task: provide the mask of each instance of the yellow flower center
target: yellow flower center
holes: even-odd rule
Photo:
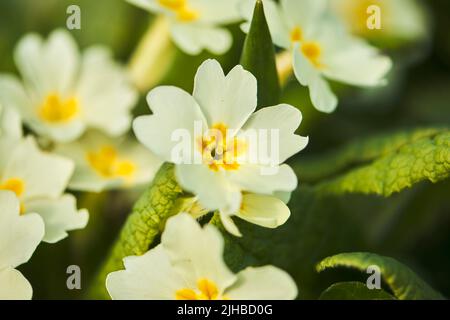
[[[216,285],[213,281],[203,278],[197,281],[197,289],[184,288],[176,291],[175,296],[176,300],[227,300],[227,298],[219,295],[219,291]]]
[[[238,157],[246,152],[247,146],[245,142],[237,138],[233,138],[229,142],[227,137],[228,127],[222,123],[216,123],[204,136],[197,138],[197,146],[202,154],[203,162],[208,165],[210,169],[214,171],[225,170],[235,170],[239,169]]]
[[[51,123],[62,123],[67,122],[73,119],[79,112],[79,108],[77,99],[73,97],[64,100],[57,94],[53,93],[48,95],[45,99],[43,104],[38,108],[38,114],[42,120]]]
[[[25,189],[25,184],[23,180],[18,178],[11,178],[2,183],[0,183],[0,190],[5,190],[10,191],[15,193],[17,197],[19,197],[24,193]],[[20,212],[22,215],[25,211],[25,208],[22,202],[20,205]]]
[[[315,67],[320,69],[323,68],[323,64],[320,61],[321,56],[322,52],[321,48],[319,44],[315,42],[303,42],[301,46],[301,50],[303,53],[308,59]]]
[[[110,146],[102,146],[99,150],[90,152],[87,153],[87,159],[92,168],[100,175],[106,178],[131,178],[136,170],[136,166],[133,162],[126,160],[120,159],[117,151],[114,147]]]
[[[290,35],[291,42],[298,42],[302,40],[303,38],[303,33],[300,27],[296,27],[292,29]]]
[[[194,21],[198,19],[199,17],[199,12],[195,10],[190,7],[187,0],[158,0],[160,5],[172,11],[176,14],[176,16],[179,21],[188,22]]]

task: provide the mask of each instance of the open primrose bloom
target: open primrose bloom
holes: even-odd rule
[[[123,69],[112,60],[110,51],[102,46],[88,48],[81,56],[73,37],[66,31],[58,30],[51,33],[49,37],[45,42],[39,35],[34,34],[26,35],[16,47],[14,56],[16,64],[22,76],[22,83],[14,75],[0,75],[0,102],[7,106],[18,110],[24,122],[39,135],[57,142],[66,142],[75,140],[82,135],[86,128],[91,127],[115,136],[120,135],[129,129],[131,122],[131,116],[130,111],[138,97],[135,91],[129,84],[127,77]]]
[[[329,113],[334,111],[338,103],[338,99],[331,89],[327,79],[362,87],[378,86],[384,84],[387,72],[391,69],[392,63],[388,57],[381,55],[379,51],[362,40],[350,35],[329,9],[328,0],[281,0],[279,4],[271,0],[264,1],[265,13],[274,43],[288,52],[296,78],[303,85],[309,88],[311,100],[315,108],[320,111]],[[241,7],[242,12],[248,21],[251,21],[252,2],[244,1]],[[242,29],[247,33],[249,28],[249,22],[242,24]]]
[[[166,16],[170,22],[170,30],[172,39],[179,48],[186,53],[193,55],[198,55],[204,48],[215,54],[222,54],[229,50],[232,43],[232,37],[229,31],[219,26],[240,21],[240,17],[237,7],[237,3],[241,0],[138,0],[126,0],[129,2],[153,13]]]
[[[109,189],[128,188],[148,183],[152,180],[155,174],[162,162],[146,148],[133,139],[125,137],[119,139],[110,137],[97,131],[89,131],[80,139],[72,143],[57,145],[54,152],[69,158],[75,161],[75,171],[69,183],[69,189],[83,191],[98,192]]]
[[[124,259],[125,270],[114,272],[108,275],[106,282],[107,289],[112,298],[122,300],[130,299],[147,300],[161,299],[166,300],[281,300],[295,299],[297,295],[297,288],[291,277],[285,272],[272,266],[245,269],[237,274],[233,274],[228,268],[223,260],[224,242],[222,236],[216,228],[210,225],[203,228],[190,216],[186,214],[179,214],[169,219],[162,235],[161,244],[142,256],[132,256]]]
[[[0,191],[0,292],[0,300],[26,300],[32,298],[32,287],[25,277],[15,268],[20,265],[27,262],[44,236],[44,223],[42,219],[38,214],[32,213],[25,215],[20,215],[20,203],[16,196],[11,191]]]
[[[301,121],[301,114],[298,109],[285,104],[264,108],[254,113],[257,103],[257,85],[255,77],[240,66],[235,67],[226,77],[219,63],[214,60],[207,60],[199,68],[195,78],[195,86],[193,95],[175,87],[168,86],[155,88],[148,94],[148,103],[154,115],[137,117],[133,125],[137,138],[146,146],[163,160],[175,163],[175,175],[181,186],[195,195],[202,206],[210,210],[218,210],[230,214],[239,212],[242,202],[242,192],[271,195],[279,191],[290,192],[297,187],[297,177],[291,168],[282,163],[288,158],[300,151],[307,145],[308,139],[294,134]]]
[[[84,210],[77,210],[75,197],[69,194],[63,194],[74,169],[74,165],[72,161],[65,158],[40,151],[35,142],[31,137],[19,140],[2,137],[0,141],[0,191],[12,191],[20,201],[20,213],[25,216],[31,212],[38,213],[43,219],[45,223],[45,233],[43,241],[53,243],[67,237],[67,231],[85,228],[88,221],[88,212]]]

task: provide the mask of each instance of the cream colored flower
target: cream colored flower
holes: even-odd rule
[[[124,259],[125,270],[110,273],[107,278],[106,285],[109,293],[113,299],[166,300],[286,300],[295,299],[297,295],[297,288],[291,277],[285,272],[273,266],[266,266],[255,268],[248,268],[234,275],[223,261],[224,242],[222,237],[215,227],[209,225],[203,228],[190,216],[186,214],[180,214],[169,219],[162,237],[161,244],[142,256],[132,256]]]
[[[392,67],[392,61],[386,56],[382,55],[379,51],[362,40],[351,36],[328,8],[328,0],[281,0],[279,4],[271,0],[265,0],[264,3],[266,16],[273,40],[276,45],[291,52],[293,69],[296,77],[301,84],[308,87],[312,103],[317,110],[329,113],[334,111],[338,103],[338,99],[331,89],[327,79],[361,87],[371,87],[386,84],[385,76]],[[241,10],[247,20],[251,21],[251,10],[253,1],[244,1]],[[242,29],[247,32],[249,27],[249,22],[242,24]]]
[[[24,276],[15,268],[20,265],[27,262],[44,236],[44,222],[40,216],[34,213],[30,213],[25,215],[20,215],[20,204],[14,193],[7,191],[0,191],[0,300],[7,300],[11,299],[18,300],[32,299],[32,287]]]
[[[68,231],[85,228],[88,220],[88,212],[84,210],[77,210],[75,197],[69,194],[63,194],[74,169],[74,165],[72,161],[62,157],[46,153],[39,150],[34,140],[30,137],[20,140],[10,139],[2,137],[0,141],[0,190],[6,190],[14,192],[20,201],[21,213],[26,215],[31,212],[36,212],[42,217],[45,223],[45,235],[43,240],[52,244],[66,237]]]
[[[162,163],[157,157],[133,139],[124,137],[119,139],[110,137],[94,131],[90,131],[78,141],[72,143],[59,145],[55,148],[55,152],[71,159],[75,161],[75,171],[69,183],[69,188],[75,190],[98,192],[109,189],[128,188],[149,183],[153,178]]]
[[[0,102],[7,106],[18,110],[24,122],[38,134],[51,140],[59,142],[66,142],[74,140],[81,136],[88,127],[99,129],[111,135],[120,135],[129,129],[131,122],[130,110],[134,106],[137,96],[136,91],[129,86],[124,70],[112,60],[110,51],[103,47],[92,47],[86,50],[81,56],[76,44],[68,31],[58,30],[51,33],[45,42],[39,35],[33,34],[26,35],[19,43],[16,48],[14,58],[23,79],[21,83],[14,75],[0,75]]]
[[[232,214],[239,211],[243,192],[271,195],[278,191],[292,192],[297,186],[297,177],[291,168],[283,163],[290,157],[306,147],[309,139],[295,134],[302,120],[301,111],[287,104],[264,108],[254,113],[257,103],[257,86],[255,77],[238,65],[226,77],[219,63],[214,60],[207,60],[200,67],[195,78],[195,86],[193,95],[175,87],[158,87],[150,92],[147,101],[154,115],[138,117],[134,122],[133,127],[138,140],[162,159],[176,164],[175,175],[181,186],[195,195],[203,207]]]
[[[230,49],[232,42],[232,37],[230,32],[221,26],[225,24],[236,22],[240,20],[240,16],[237,9],[237,5],[240,0],[139,0],[126,0],[129,2],[153,13],[166,16],[171,21],[171,33],[172,39],[180,49],[189,54],[194,55],[198,55],[204,48],[215,54],[222,54]]]

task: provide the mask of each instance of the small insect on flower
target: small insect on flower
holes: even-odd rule
[[[67,144],[57,145],[54,152],[75,160],[75,171],[69,183],[69,189],[84,191],[97,192],[110,189],[127,188],[149,183],[162,163],[158,158],[136,141],[130,138],[123,138],[119,139],[110,137],[96,131],[89,131],[78,141]]]
[[[42,219],[38,214],[32,213],[25,215],[20,215],[20,205],[19,201],[13,192],[7,191],[0,191],[0,290],[0,300],[27,300],[32,298],[32,287],[26,278],[15,268],[20,265],[27,262],[31,257],[36,248],[41,241],[44,235],[44,223]]]
[[[67,231],[85,228],[88,221],[88,212],[84,210],[77,210],[75,197],[69,194],[63,194],[74,169],[74,165],[72,161],[65,158],[40,151],[32,137],[19,140],[2,137],[0,143],[0,190],[7,190],[15,193],[20,202],[20,211],[23,216],[33,212],[38,213],[43,219],[45,223],[45,234],[43,241],[51,243],[55,243],[67,237]]]
[[[176,45],[183,51],[188,54],[197,55],[205,48],[215,54],[222,54],[230,49],[232,42],[232,37],[229,31],[219,26],[240,21],[240,16],[236,6],[240,0],[133,0],[126,0],[129,2],[153,13],[166,16],[170,21],[171,27],[171,36]]]
[[[195,195],[203,207],[232,214],[238,212],[241,206],[242,192],[272,195],[278,191],[291,192],[297,187],[297,178],[293,170],[283,162],[306,147],[308,138],[294,134],[302,119],[300,111],[292,106],[284,104],[264,108],[254,113],[257,105],[257,80],[251,73],[238,66],[225,75],[219,63],[214,60],[207,60],[199,68],[195,78],[195,86],[193,95],[175,87],[167,86],[156,88],[149,93],[147,99],[153,115],[138,117],[134,122],[133,127],[138,140],[162,159],[176,164],[175,171],[176,177],[181,186]]]
[[[279,4],[271,0],[264,1],[265,13],[274,43],[290,53],[291,63],[295,76],[301,84],[309,88],[311,100],[315,108],[320,111],[329,113],[334,111],[338,104],[338,100],[326,79],[333,80],[356,86],[365,87],[379,86],[386,82],[385,77],[392,65],[390,58],[381,55],[379,51],[362,40],[351,36],[329,8],[327,0],[281,0]],[[251,7],[248,2],[244,1],[241,7],[242,15],[251,22]],[[248,32],[249,21],[242,25],[243,32]]]
[[[124,259],[125,270],[114,272],[109,274],[106,281],[107,290],[113,299],[125,300],[129,299],[148,300],[276,300],[286,300],[295,299],[297,295],[297,288],[295,283],[287,273],[273,266],[266,266],[255,268],[248,268],[234,275],[228,268],[223,260],[224,242],[222,236],[214,226],[209,225],[203,228],[190,216],[186,214],[181,214],[169,219],[162,235],[161,244],[142,256],[131,256]]]
[[[86,128],[90,127],[99,129],[111,135],[120,135],[129,129],[131,122],[131,116],[130,111],[137,99],[137,93],[129,84],[124,70],[112,60],[110,50],[100,46],[88,48],[81,56],[72,36],[66,31],[58,30],[51,33],[48,40],[44,41],[39,35],[33,34],[26,35],[17,45],[14,56],[15,61],[23,79],[23,84],[14,75],[0,75],[0,102],[7,106],[18,110],[25,124],[39,135],[57,142],[67,142],[75,140],[82,135]]]

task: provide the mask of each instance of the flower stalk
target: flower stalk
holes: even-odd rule
[[[155,86],[165,75],[168,71],[172,62],[175,58],[176,52],[175,48],[170,38],[169,22],[165,16],[159,16],[151,23],[148,29],[142,38],[131,58],[128,66],[128,70],[131,80],[134,84],[141,92],[145,92]]]
[[[105,288],[105,280],[107,275],[111,272],[119,270],[123,268],[122,261],[124,257],[132,255],[141,255],[149,250],[157,236],[161,234],[167,219],[178,212],[178,199],[181,195],[182,191],[175,179],[174,174],[174,166],[171,164],[164,164],[160,169],[152,183],[137,202],[123,227],[118,238],[113,246],[111,251],[100,270],[93,284],[89,293],[89,298],[100,299],[107,299],[109,296]]]

